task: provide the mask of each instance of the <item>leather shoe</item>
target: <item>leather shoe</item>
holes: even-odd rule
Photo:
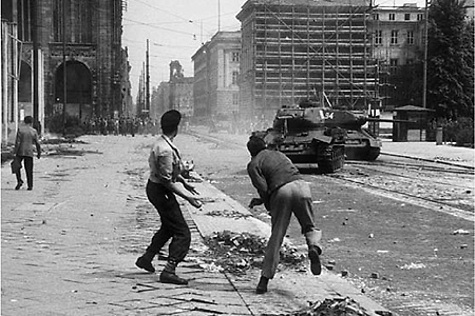
[[[308,254],[310,261],[310,266],[312,274],[316,275],[320,275],[322,270],[321,265],[318,249],[315,247],[313,247],[309,249],[309,253]]]
[[[135,265],[140,268],[145,270],[151,273],[155,273],[155,269],[150,261],[143,257],[139,257],[136,261]]]
[[[16,185],[15,190],[19,190],[23,184],[23,181],[21,181]]]
[[[267,287],[269,279],[265,277],[261,276],[261,277],[258,284],[256,288],[256,294],[263,294],[267,292]]]
[[[188,284],[188,280],[178,277],[176,274],[164,271],[160,274],[160,282],[164,283],[168,283],[180,285],[186,285]]]

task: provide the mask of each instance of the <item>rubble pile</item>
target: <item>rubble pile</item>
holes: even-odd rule
[[[250,233],[238,233],[225,230],[221,232],[216,232],[212,235],[205,238],[206,243],[211,253],[212,257],[216,258],[215,263],[223,268],[225,271],[237,274],[242,274],[252,267],[260,267],[264,256],[267,243],[267,239]],[[306,259],[305,255],[301,254],[293,247],[284,244],[281,250],[281,263],[284,265],[301,268]]]
[[[348,297],[344,298],[340,298],[326,299],[322,302],[323,301],[318,301],[311,303],[309,307],[298,311],[287,314],[271,315],[267,314],[262,316],[370,316],[370,314],[354,300]]]
[[[210,211],[205,214],[205,215],[210,216],[214,216],[232,218],[236,219],[241,218],[247,218],[253,216],[250,214],[244,214],[238,211],[234,210],[229,210],[225,209],[221,211],[217,210]]]

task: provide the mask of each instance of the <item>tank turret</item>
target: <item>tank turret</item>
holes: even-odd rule
[[[263,137],[269,148],[275,149],[280,151],[287,155],[298,167],[304,168],[317,166],[324,173],[332,173],[344,167],[345,150],[344,146],[345,132],[342,128],[333,124],[327,125],[325,123],[330,114],[324,107],[302,105],[302,106],[283,107],[277,111],[272,127],[266,131],[254,132],[254,134]]]

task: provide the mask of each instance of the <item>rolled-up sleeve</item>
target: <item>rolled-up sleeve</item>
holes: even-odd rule
[[[173,153],[170,151],[165,151],[161,153],[162,154],[158,157],[157,166],[157,175],[160,181],[165,183],[168,182],[172,181],[173,167]]]
[[[173,154],[172,150],[166,147],[162,148],[159,146],[155,146],[151,151],[149,159],[149,163],[151,171],[151,176],[154,182],[167,183],[172,182],[173,166]]]

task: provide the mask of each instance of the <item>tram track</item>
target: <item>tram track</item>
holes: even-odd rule
[[[475,220],[474,213],[469,211],[451,206],[449,203],[444,203],[440,201],[428,198],[418,196],[402,192],[396,192],[392,189],[387,189],[365,183],[354,179],[350,179],[339,177],[332,175],[326,175],[329,177],[344,184],[362,189],[369,193],[375,194],[383,197],[390,198],[406,203],[408,203],[422,207],[468,220],[474,222]]]
[[[396,199],[469,220],[474,222],[474,208],[473,187],[474,175],[457,167],[445,167],[430,165],[426,162],[421,163],[384,161],[370,162],[348,162],[346,169],[340,173],[326,175],[332,178],[357,186],[379,195]]]
[[[474,222],[474,207],[473,189],[474,177],[473,168],[469,166],[452,165],[445,163],[440,165],[438,161],[432,161],[411,157],[393,156],[397,160],[388,161],[384,160],[370,161],[346,161],[344,169],[340,172],[324,175],[342,183],[363,189],[371,193],[427,208]],[[243,149],[244,145],[239,137],[234,138],[230,136],[225,139],[211,135],[204,135],[200,133],[192,132],[191,135],[232,149]]]
[[[305,180],[314,183],[312,192],[324,202],[317,207],[325,232],[325,257],[336,261],[335,270],[348,270],[349,279],[370,297],[398,315],[416,316],[451,315],[469,316],[472,311],[470,300],[473,290],[465,276],[473,274],[466,269],[473,265],[471,239],[474,219],[473,204],[473,170],[455,165],[409,157],[398,157],[383,154],[375,161],[346,161],[343,169],[336,173],[326,175],[304,172]],[[201,135],[191,133],[205,142],[212,142],[211,147],[225,150],[226,154],[232,153],[229,149],[248,153],[245,144],[247,138],[242,135]],[[220,185],[234,198],[246,201],[248,184],[241,184],[227,176],[228,182]],[[300,229],[288,232],[296,245],[301,241]],[[424,264],[420,270],[405,270],[405,265]],[[453,234],[457,230],[469,231],[469,235]],[[372,272],[377,272],[379,278],[370,277]]]

